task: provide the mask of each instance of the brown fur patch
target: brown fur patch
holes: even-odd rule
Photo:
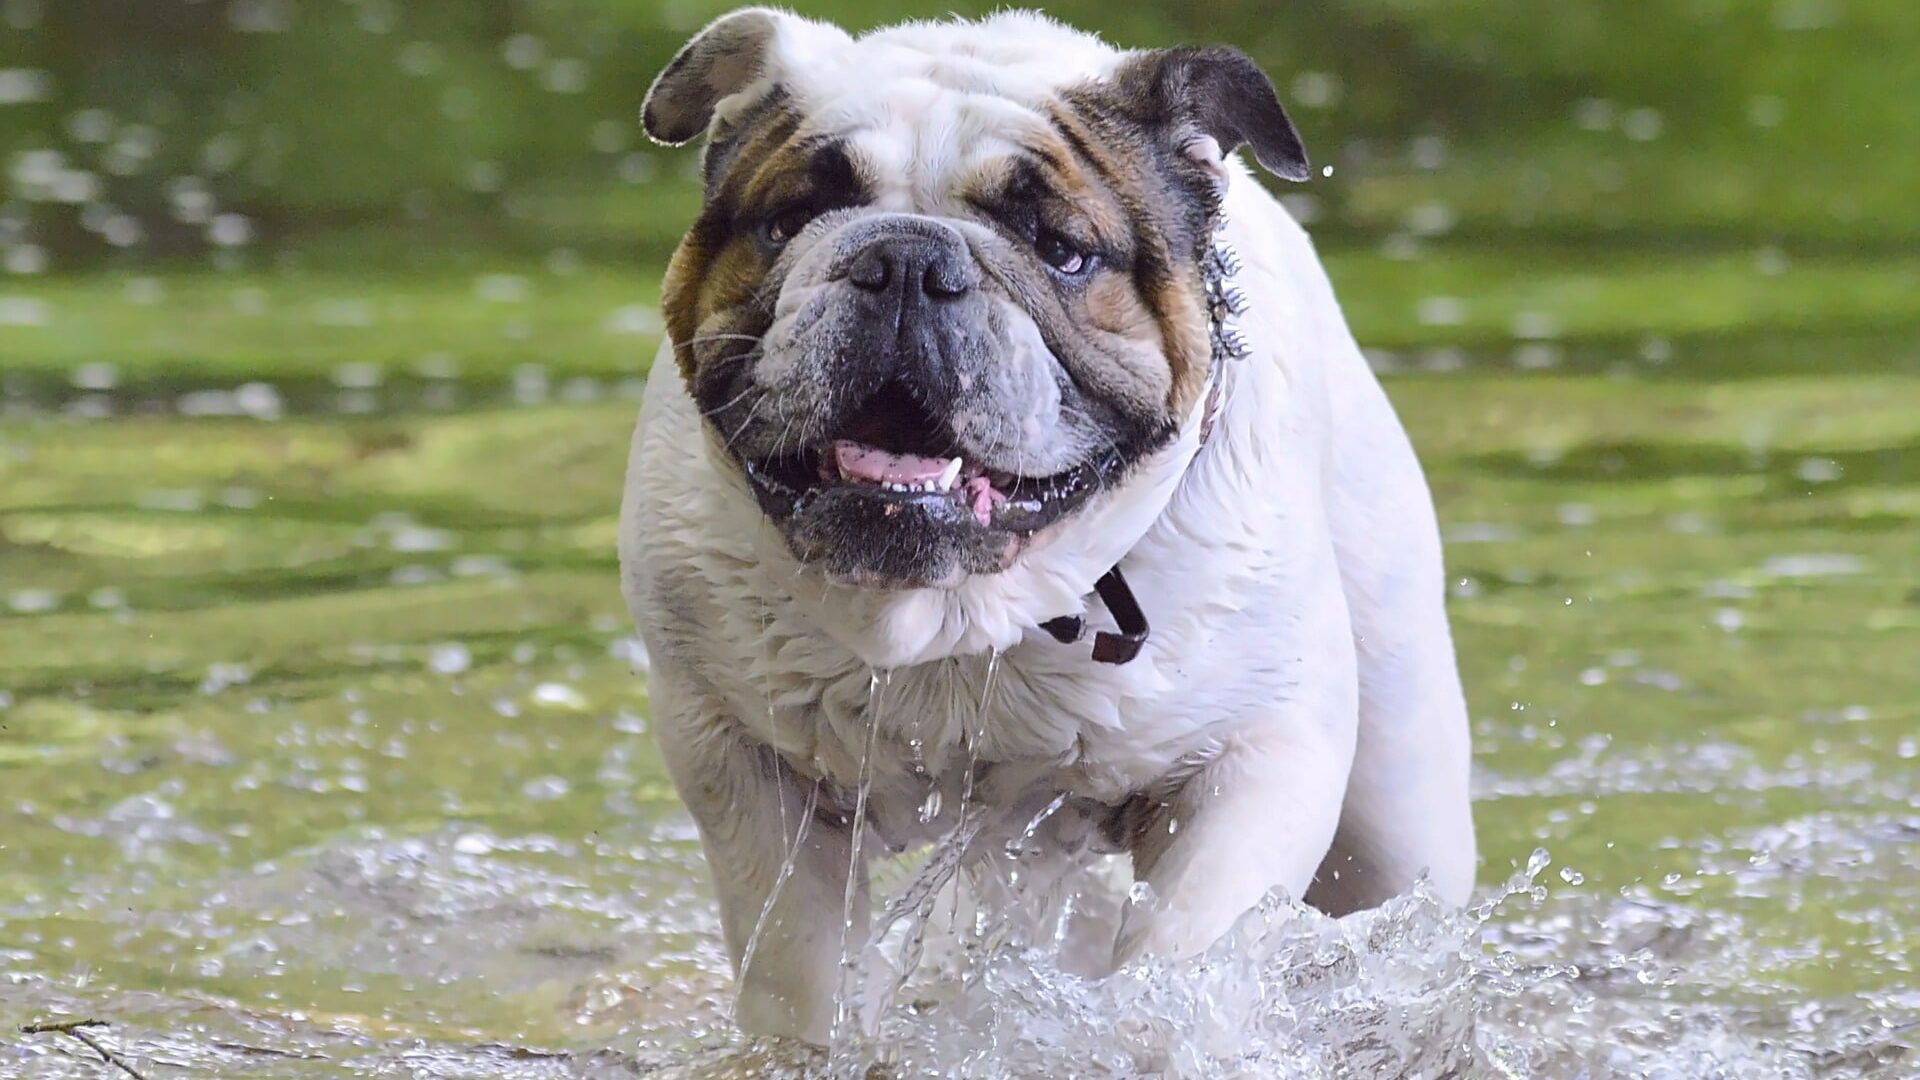
[[[805,167],[799,116],[779,99],[707,148],[711,166],[716,156],[726,161],[724,170],[709,178],[709,193],[701,214],[671,257],[663,285],[662,307],[669,338],[674,342],[676,361],[689,385],[696,384],[702,362],[740,355],[742,342],[737,339],[712,339],[715,334],[759,335],[771,318],[756,299],[774,260],[743,227],[758,212],[771,205]],[[703,333],[716,347],[703,349]]]
[[[1105,274],[1086,294],[1087,316],[1096,325],[1152,348],[1164,358],[1168,373],[1164,406],[1173,422],[1188,414],[1199,401],[1210,365],[1208,327],[1200,287],[1193,193],[1170,181],[1158,148],[1139,132],[1109,119],[1092,99],[1070,99],[1050,114],[1059,148],[1045,157],[1058,163],[1080,195],[1075,204],[1103,238],[1124,232],[1124,241],[1103,240],[1104,244],[1128,251],[1127,265]],[[1122,271],[1131,296],[1114,291],[1107,283]]]

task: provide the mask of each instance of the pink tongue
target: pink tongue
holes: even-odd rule
[[[840,440],[833,444],[836,462],[843,473],[869,482],[911,484],[938,479],[946,469],[949,459],[928,458],[915,455],[899,455],[847,440]]]
[[[978,476],[967,482],[966,489],[971,509],[978,523],[983,527],[991,527],[993,510],[1008,501],[1007,496],[993,487],[990,480],[984,476]]]

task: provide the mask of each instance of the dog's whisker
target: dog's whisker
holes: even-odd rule
[[[763,340],[760,336],[736,333],[711,333],[713,334],[696,335],[683,342],[677,343],[678,347],[689,347],[721,341],[730,341],[734,340],[751,342],[758,346]]]
[[[725,442],[723,448],[730,451],[733,444],[755,419],[761,406],[767,401],[767,397],[763,395],[756,399],[753,406]]]
[[[747,396],[760,388],[756,385],[750,384],[733,398],[726,402],[711,409],[702,411],[702,417],[712,418],[736,405]]]

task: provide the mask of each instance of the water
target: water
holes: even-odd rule
[[[155,1077],[573,1077],[802,1075],[825,1065],[730,1033],[726,960],[696,840],[647,736],[645,657],[625,620],[611,556],[632,361],[545,373],[550,389],[590,375],[602,393],[535,393],[533,376],[452,370],[413,383],[351,369],[307,386],[265,364],[198,383],[125,366],[81,381],[12,378],[0,414],[0,1076],[97,1077],[102,1066],[70,1037],[18,1034],[19,1024],[83,1015],[107,1021],[95,1036]],[[1914,937],[1920,933],[1920,521],[1920,349],[1911,335],[1771,340],[1745,365],[1737,342],[1669,332],[1655,351],[1637,337],[1566,341],[1555,368],[1519,363],[1507,348],[1384,356],[1392,390],[1430,467],[1449,537],[1454,616],[1474,714],[1485,905],[1449,913],[1419,895],[1338,923],[1274,898],[1205,959],[1092,983],[1060,971],[1049,935],[972,924],[920,933],[955,875],[991,890],[1022,867],[1020,845],[963,874],[958,841],[878,874],[877,982],[879,1031],[846,1045],[904,1075],[1909,1077],[1920,1074]]]

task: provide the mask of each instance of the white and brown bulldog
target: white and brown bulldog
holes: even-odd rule
[[[777,11],[748,8],[704,29],[659,76],[643,109],[647,133],[670,144],[706,136],[704,208],[672,260],[662,297],[668,336],[654,367],[632,450],[621,531],[624,588],[651,655],[654,726],[675,783],[700,828],[736,966],[753,943],[735,1014],[749,1032],[827,1039],[842,956],[867,930],[866,856],[935,839],[971,820],[984,850],[1057,802],[1040,839],[1061,866],[1122,850],[1145,883],[1100,962],[1198,953],[1276,886],[1334,914],[1378,904],[1426,875],[1442,899],[1464,901],[1474,878],[1468,725],[1446,619],[1441,554],[1430,497],[1413,451],[1351,335],[1307,237],[1232,154],[1241,145],[1269,172],[1304,181],[1308,158],[1269,81],[1243,53],[1223,47],[1124,52],[1033,14],[905,25],[859,36]]]

